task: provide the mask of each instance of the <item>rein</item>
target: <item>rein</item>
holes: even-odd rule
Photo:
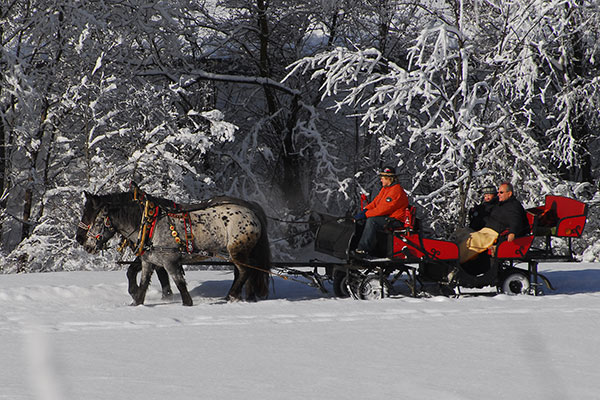
[[[282,237],[277,239],[272,240],[271,243],[275,243],[283,241],[287,241],[293,238],[304,234],[312,231],[313,229],[310,225],[321,225],[323,223],[320,221],[288,221],[281,219],[269,216],[267,216],[268,219],[277,222],[288,225],[291,224],[304,224],[309,226],[309,228],[305,230],[299,232],[286,237]],[[305,211],[304,215],[310,214],[310,210],[306,212]]]

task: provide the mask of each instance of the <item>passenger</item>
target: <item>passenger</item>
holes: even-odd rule
[[[492,209],[498,202],[498,198],[496,195],[497,190],[493,185],[486,186],[482,189],[483,201],[469,210],[469,227],[474,231],[482,229],[485,225],[485,218],[490,215]]]
[[[379,174],[382,186],[382,188],[376,197],[360,212],[354,216],[355,221],[366,220],[365,226],[360,240],[354,254],[359,257],[366,257],[374,250],[376,243],[376,232],[384,228],[389,218],[396,219],[402,219],[405,214],[405,210],[409,205],[407,196],[403,188],[397,181],[397,175],[393,167],[384,167]]]
[[[498,203],[498,199],[496,195],[497,191],[495,187],[489,184],[482,189],[483,201],[479,204],[471,208],[468,213],[469,221],[469,225],[465,227],[461,227],[456,230],[451,237],[457,243],[464,241],[470,234],[485,227],[485,219],[490,213],[493,207]]]
[[[513,241],[515,237],[525,235],[529,230],[529,226],[524,208],[514,195],[514,189],[511,183],[505,182],[500,185],[498,192],[498,202],[492,209],[490,213],[485,220],[485,226],[481,229],[472,233],[464,240],[459,243],[459,255],[461,264],[473,258],[477,255],[485,251],[495,243],[500,234],[507,230],[507,241]]]

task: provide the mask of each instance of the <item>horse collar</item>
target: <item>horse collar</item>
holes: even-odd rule
[[[136,251],[136,256],[140,256],[145,252],[146,248],[150,246],[150,242],[154,233],[155,226],[158,218],[159,212],[159,207],[147,199],[145,202],[144,209],[140,225],[140,230],[138,240],[138,245]]]

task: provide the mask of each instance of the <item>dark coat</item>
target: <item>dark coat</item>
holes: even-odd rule
[[[493,208],[498,202],[498,198],[494,197],[491,201],[487,202],[483,202],[477,205],[469,210],[469,227],[475,231],[477,231],[486,226],[485,217],[489,216]]]
[[[524,208],[518,200],[513,195],[509,199],[503,202],[498,202],[492,209],[490,213],[485,220],[486,222],[485,226],[492,229],[500,234],[507,230],[509,234],[514,233],[516,237],[526,235],[529,231],[529,225]]]

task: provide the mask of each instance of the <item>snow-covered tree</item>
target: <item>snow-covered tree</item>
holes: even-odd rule
[[[7,239],[4,243],[9,249],[15,245],[16,231],[23,232],[17,240],[21,245],[14,257],[22,258],[29,269],[39,269],[56,262],[50,255],[47,260],[31,260],[30,253],[60,254],[53,244],[62,243],[62,258],[68,258],[71,252],[68,248],[80,208],[82,190],[111,191],[125,188],[133,178],[143,184],[151,182],[158,195],[169,193],[178,200],[187,199],[212,184],[211,172],[202,168],[203,155],[214,145],[232,140],[235,129],[218,111],[209,112],[211,92],[203,82],[183,88],[187,78],[182,72],[182,64],[191,62],[184,38],[196,30],[193,2],[180,1],[176,4],[114,1],[110,2],[17,2],[3,12],[2,60],[3,64],[2,104],[3,138],[8,145],[4,168],[5,202],[3,226]],[[31,227],[38,231],[38,235],[31,238]]]
[[[544,66],[531,51],[533,42],[543,49],[550,40],[541,35],[540,22],[551,16],[564,17],[564,6],[574,6],[574,2],[505,1],[487,2],[420,2],[421,12],[414,14],[420,23],[405,60],[393,60],[383,55],[378,49],[341,47],[302,59],[293,64],[290,74],[309,73],[312,79],[322,80],[322,96],[336,99],[336,110],[348,107],[358,110],[362,124],[378,135],[382,159],[394,160],[402,170],[404,184],[408,186],[412,199],[423,206],[427,218],[438,233],[444,235],[458,224],[464,224],[467,208],[480,198],[476,189],[485,182],[512,181],[519,190],[518,195],[526,203],[539,200],[545,193],[556,191],[556,171],[552,163],[554,159],[575,163],[578,157],[565,158],[565,146],[549,135],[571,134],[560,129],[566,111],[561,101],[544,97],[549,81],[535,75]],[[577,10],[591,21],[596,7],[588,4]],[[597,81],[590,77],[587,92],[596,94]],[[555,103],[543,116],[541,108],[547,103]],[[548,135],[540,128],[547,123]],[[590,49],[589,58],[598,51]],[[399,9],[409,7],[396,3]],[[595,123],[590,117],[586,123]]]
[[[536,203],[548,192],[592,198],[597,190],[589,183],[598,177],[598,26],[598,4],[588,0],[467,1],[459,0],[404,2],[393,0],[213,1],[72,0],[60,1],[18,0],[0,3],[0,241],[4,254],[18,246],[9,257],[31,270],[70,268],[69,257],[82,250],[70,247],[84,189],[99,192],[123,191],[133,179],[150,192],[187,202],[223,193],[260,201],[269,215],[290,220],[303,219],[308,209],[340,214],[357,208],[358,191],[375,192],[374,172],[385,163],[401,167],[401,180],[424,217],[441,236],[463,222],[468,208],[479,199],[479,184],[511,179],[525,203]],[[273,237],[291,236],[305,228],[281,227]],[[558,182],[567,175],[578,182]]]

